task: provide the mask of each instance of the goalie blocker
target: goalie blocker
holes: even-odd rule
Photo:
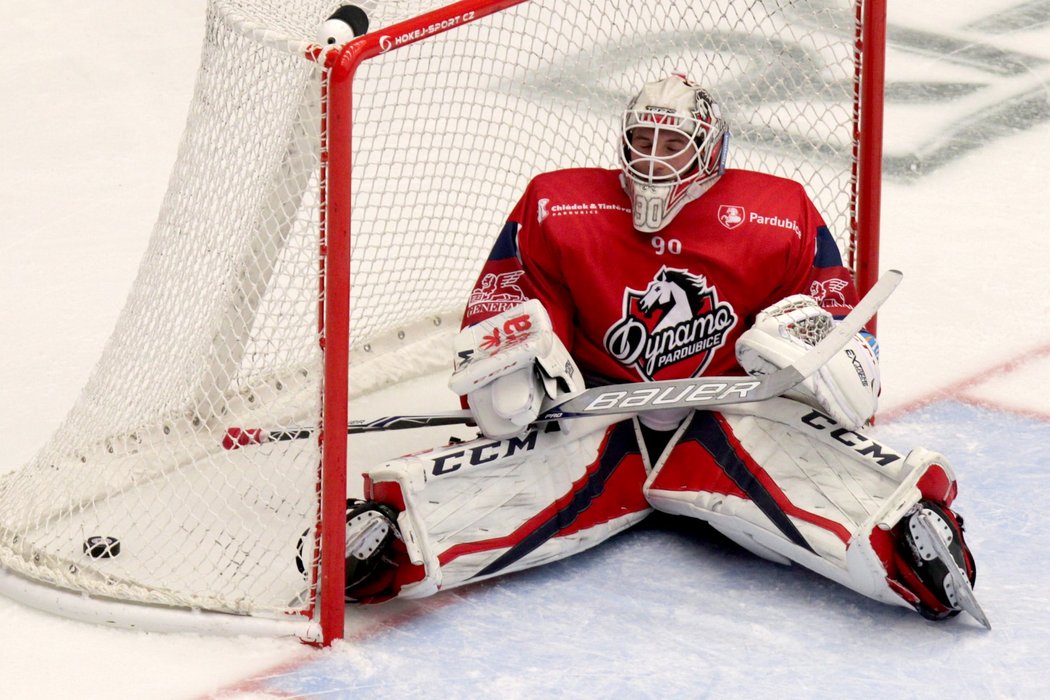
[[[553,329],[548,313],[540,301],[533,299],[463,330],[457,336],[454,342],[456,365],[449,382],[450,389],[465,398],[477,425],[484,435],[491,437],[507,437],[522,433],[537,417],[545,401],[577,393],[584,388],[575,362]]]

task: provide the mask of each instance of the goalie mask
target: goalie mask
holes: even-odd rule
[[[629,104],[623,115],[620,145],[620,155],[624,187],[631,201],[635,229],[644,232],[656,232],[667,226],[685,204],[694,200],[711,187],[724,170],[729,133],[718,106],[707,92],[683,76],[676,74],[662,80],[648,83]]]

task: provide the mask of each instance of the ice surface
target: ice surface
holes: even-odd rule
[[[1050,639],[1050,520],[1041,500],[1050,492],[1050,399],[1050,288],[1045,183],[1050,167],[1049,9],[1046,2],[891,2],[882,262],[905,272],[905,281],[879,315],[885,395],[876,437],[901,449],[920,444],[951,456],[961,485],[958,502],[978,564],[977,594],[995,627],[988,633],[966,617],[935,625],[904,609],[879,605],[800,569],[783,568],[746,554],[697,524],[658,520],[565,562],[429,598],[350,614],[347,641],[322,652],[281,640],[150,634],[94,627],[37,613],[0,598],[0,690],[5,698],[370,697],[445,696],[456,697],[1046,697]],[[95,362],[124,300],[163,193],[190,97],[203,27],[204,0],[164,3],[56,1],[7,7],[0,28],[0,131],[3,135],[0,199],[0,434],[5,466],[27,460],[64,416]],[[402,410],[406,396],[429,395],[437,408],[448,401],[437,378],[370,401],[361,417]],[[443,439],[448,430],[437,429],[403,438],[406,451]],[[388,446],[370,438],[359,443],[358,460],[381,456]]]

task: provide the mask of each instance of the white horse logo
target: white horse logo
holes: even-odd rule
[[[655,278],[650,282],[638,304],[638,309],[650,318],[655,311],[662,311],[663,315],[653,329],[654,333],[681,323],[686,323],[695,317],[707,288],[706,280],[703,276],[693,275],[682,270],[662,268]]]

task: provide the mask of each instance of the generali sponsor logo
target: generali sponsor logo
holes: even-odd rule
[[[502,273],[489,273],[485,275],[470,296],[467,305],[467,315],[501,313],[528,300],[517,281],[525,273],[519,270]]]
[[[846,280],[839,278],[833,278],[828,280],[812,281],[809,293],[818,303],[821,307],[831,306],[852,309],[852,305],[848,304],[844,292],[849,284]]]
[[[731,305],[720,301],[716,288],[708,285],[705,277],[685,270],[663,267],[644,290],[625,289],[623,317],[606,331],[603,343],[608,353],[625,366],[632,367],[646,380],[687,377],[700,375],[710,362],[715,351],[724,345],[728,334],[739,320]]]

